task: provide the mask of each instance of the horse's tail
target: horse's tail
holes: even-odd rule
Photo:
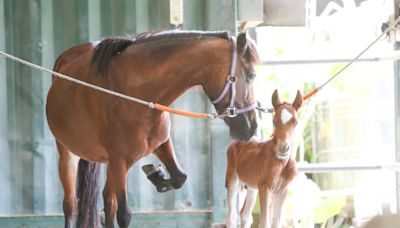
[[[78,180],[77,191],[78,205],[77,224],[77,228],[97,227],[98,222],[98,218],[97,203],[100,193],[99,183],[100,167],[100,163],[89,162],[85,160],[80,159],[78,167]]]

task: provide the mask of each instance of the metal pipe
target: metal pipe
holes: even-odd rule
[[[300,172],[311,173],[322,173],[340,171],[357,171],[374,170],[378,171],[380,170],[385,171],[389,171],[400,172],[400,162],[396,162],[398,163],[378,164],[361,164],[339,163],[327,163],[305,164],[298,164],[298,169]]]
[[[337,63],[346,63],[352,60],[353,59],[345,58],[329,58],[323,59],[319,58],[317,59],[313,59],[309,58],[311,59],[276,59],[264,61],[262,61],[262,65],[287,65],[308,64],[318,64]],[[400,51],[393,51],[393,52],[387,55],[377,57],[365,58],[361,58],[355,61],[358,62],[372,62],[387,61],[391,61],[400,60]]]

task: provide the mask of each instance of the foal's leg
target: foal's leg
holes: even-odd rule
[[[228,216],[227,214],[226,224],[227,228],[236,228],[237,226],[237,199],[238,193],[241,187],[241,185],[236,169],[236,151],[232,148],[234,147],[229,147],[227,153],[227,165],[225,185],[227,192]]]
[[[273,212],[272,227],[275,228],[280,228],[282,224],[281,225],[282,221],[281,214],[282,216],[282,210],[283,204],[286,198],[287,194],[287,188],[284,189],[284,190],[280,192],[275,194],[274,199],[273,208]]]
[[[178,189],[183,185],[186,180],[187,176],[186,174],[180,166],[177,160],[173,146],[171,138],[168,139],[168,140],[159,147],[153,152],[164,164],[166,166],[167,170],[170,174],[171,178],[171,184],[173,188]]]
[[[271,201],[272,194],[270,190],[267,186],[264,185],[259,187],[260,207],[260,221],[259,228],[270,228],[271,226],[271,221],[270,216],[269,205]]]
[[[229,228],[236,228],[237,226],[237,199],[238,193],[240,189],[240,183],[239,179],[237,175],[233,176],[228,176],[227,174],[226,181],[227,195],[228,213],[226,223],[226,227]]]
[[[253,188],[248,187],[247,192],[247,194],[244,205],[241,211],[240,216],[241,224],[241,228],[250,228],[250,227],[253,222],[252,211],[257,198],[257,196],[258,190]]]
[[[110,159],[107,169],[107,184],[105,189],[103,193],[106,209],[106,227],[109,228],[114,227],[113,222],[116,211],[117,217],[117,221],[120,228],[127,228],[130,223],[132,215],[127,203],[127,189],[126,182],[128,167],[125,160],[118,160]],[[117,202],[117,209],[115,212],[115,198]]]
[[[76,212],[76,186],[77,166],[79,159],[78,157],[74,155],[66,149],[63,145],[56,141],[57,148],[60,156],[59,161],[59,175],[64,191],[63,209],[64,213],[65,221],[65,228],[72,228],[74,219]]]

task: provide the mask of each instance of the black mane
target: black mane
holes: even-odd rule
[[[106,75],[109,63],[113,57],[122,52],[129,46],[134,44],[145,43],[153,41],[164,40],[170,40],[178,38],[188,38],[199,39],[203,37],[217,37],[226,39],[230,39],[230,32],[224,31],[189,31],[171,30],[173,31],[152,32],[148,32],[137,35],[135,39],[117,38],[107,38],[102,40],[95,48],[92,59],[91,64],[95,67],[96,71],[102,75]]]

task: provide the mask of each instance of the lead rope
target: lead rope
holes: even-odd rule
[[[133,102],[145,105],[150,108],[175,114],[190,117],[196,118],[200,118],[215,119],[223,117],[214,113],[201,113],[191,112],[175,109],[170,107],[155,103],[146,101],[141,99],[129,96],[110,90],[82,81],[60,73],[54,71],[32,63],[9,54],[2,51],[0,51],[0,54],[12,60],[28,66],[35,69],[49,73],[64,80],[66,80],[82,86],[86,87],[109,94],[113,96],[119,97]]]

